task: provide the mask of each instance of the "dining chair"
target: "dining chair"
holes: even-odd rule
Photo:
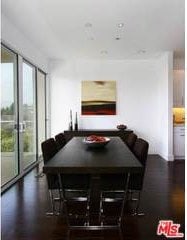
[[[132,151],[137,138],[137,135],[133,133],[130,133],[126,139],[125,138],[125,142],[131,151]]]
[[[141,163],[143,166],[143,172],[141,173],[131,174],[129,182],[129,192],[131,193],[131,197],[133,193],[137,193],[138,194],[138,198],[137,199],[133,198],[130,199],[134,200],[137,200],[137,202],[133,215],[139,215],[137,216],[144,215],[144,213],[140,213],[138,212],[139,210],[141,194],[143,187],[144,178],[146,167],[148,151],[149,146],[148,142],[143,139],[139,138],[138,138],[135,143],[134,145],[133,152],[134,154]]]
[[[64,147],[66,143],[66,139],[64,134],[62,133],[60,133],[56,135],[55,138],[57,145],[57,146],[59,150]]]
[[[84,228],[89,225],[89,218],[90,200],[91,182],[91,178],[89,174],[60,174],[60,185],[62,192],[63,199],[62,204],[62,210],[61,212],[65,215],[68,227],[68,238],[69,240],[70,231],[77,228],[79,229]]]
[[[130,177],[130,173],[126,173],[128,174],[104,174],[100,175],[100,220],[101,226],[111,228],[119,228],[120,238],[122,238],[122,224],[124,216],[124,210],[127,199],[128,186]]]
[[[46,174],[47,181],[49,193],[51,203],[52,211],[53,212],[48,212],[47,215],[51,215],[58,214],[56,210],[55,203],[57,200],[59,201],[61,197],[60,187],[58,175],[56,174]],[[50,138],[41,143],[41,147],[43,156],[44,166],[58,151],[57,145],[54,139],[55,138]],[[59,194],[59,195],[56,199],[54,196],[54,195],[57,190]]]

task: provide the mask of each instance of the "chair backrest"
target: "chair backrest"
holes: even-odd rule
[[[60,183],[61,191],[61,192],[63,196],[63,206],[62,204],[63,209],[66,209],[65,214],[65,215],[70,232],[71,227],[78,226],[80,228],[89,225],[89,220],[90,198],[91,178],[89,174],[60,174],[61,180],[61,185]]]
[[[46,141],[42,142],[41,146],[42,150],[44,163],[45,163],[51,159],[58,151],[57,145],[54,139],[52,138],[48,139]]]
[[[127,178],[127,174],[102,174],[100,177],[100,189],[105,191],[109,190],[113,191],[118,190],[125,190]]]
[[[133,133],[130,133],[126,139],[125,141],[128,147],[132,150],[136,141],[137,137],[137,135]]]
[[[57,145],[58,149],[61,149],[63,146],[64,148],[64,146],[66,143],[65,135],[62,133],[60,133],[56,135],[55,138]]]
[[[127,195],[129,183],[129,174],[101,174],[100,177],[100,217],[101,225],[107,225],[112,228],[117,227],[121,228],[122,221],[124,214],[124,209],[126,205],[125,204],[127,200]]]
[[[148,142],[143,139],[139,138],[138,138],[135,143],[134,145],[133,152],[135,155],[139,160],[142,164],[144,167],[146,164],[146,163],[148,152],[149,145]]]
[[[66,191],[67,188],[70,191],[81,190],[85,190],[90,188],[90,175],[88,174],[63,174],[59,175],[61,176],[62,188]]]

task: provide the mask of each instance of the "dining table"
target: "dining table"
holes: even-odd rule
[[[44,173],[54,173],[58,174],[60,173],[91,174],[95,175],[99,174],[126,173],[139,173],[143,171],[143,167],[134,154],[130,150],[126,144],[122,141],[120,137],[110,137],[110,142],[106,146],[102,147],[89,147],[84,141],[84,137],[73,137],[55,156],[44,165],[43,170]]]
[[[122,141],[120,137],[110,137],[110,141],[107,145],[100,147],[89,147],[85,142],[85,137],[73,137],[62,149],[43,166],[43,172],[47,174],[91,174],[91,185],[90,208],[90,212],[98,216],[99,207],[99,183],[101,174],[126,174],[139,173],[143,172],[143,167],[134,154],[130,150],[126,144]]]

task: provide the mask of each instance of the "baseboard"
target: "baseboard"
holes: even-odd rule
[[[174,161],[174,155],[173,154],[171,155],[159,154],[159,156],[161,156],[164,160],[169,161]]]

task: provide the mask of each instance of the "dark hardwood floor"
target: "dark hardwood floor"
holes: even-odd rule
[[[144,188],[142,194],[140,210],[144,211],[145,216],[134,217],[127,213],[125,217],[123,231],[124,240],[147,240],[166,239],[166,236],[157,236],[156,233],[157,227],[159,220],[167,220],[169,219],[181,224],[180,232],[184,232],[185,213],[184,212],[184,202],[185,174],[184,161],[167,162],[158,156],[149,156],[148,158],[144,184]],[[1,202],[2,207],[1,211],[2,219],[2,240],[15,240],[19,239],[24,240],[37,240],[41,239],[50,240],[64,240],[67,236],[67,228],[63,218],[56,216],[46,216],[46,211],[48,211],[50,207],[46,182],[45,177],[39,178],[34,178],[39,168],[36,168],[2,195]],[[91,240],[95,239],[110,240],[119,239],[118,232],[106,230],[108,231],[91,231],[73,232],[70,236],[74,239],[81,240],[79,239]]]

